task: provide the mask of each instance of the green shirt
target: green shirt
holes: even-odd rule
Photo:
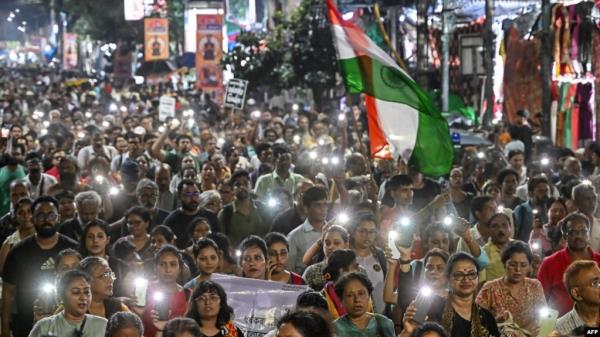
[[[334,321],[333,323],[335,327],[337,336],[352,337],[373,337],[377,336],[382,337],[395,337],[394,325],[392,321],[383,315],[377,314],[372,314],[373,316],[369,321],[367,327],[363,330],[361,330],[345,315]]]
[[[80,330],[83,321],[78,323],[69,322],[65,318],[63,312],[46,318],[45,318],[37,322],[30,333],[28,337],[40,337],[48,335],[63,337],[75,336],[75,332]],[[104,318],[97,316],[86,314],[85,325],[81,337],[97,337],[105,335],[107,320]]]
[[[13,171],[8,168],[8,166],[5,166],[0,169],[0,191],[3,191],[0,194],[0,215],[7,214],[10,210],[10,202],[11,204],[9,189],[10,191],[10,184],[15,180],[23,178],[26,176],[25,172],[22,166],[18,164],[17,169]]]
[[[289,191],[293,195],[295,188],[297,184],[305,179],[303,176],[295,173],[289,173],[288,177],[284,179],[277,174],[275,170],[272,173],[263,175],[259,177],[256,183],[255,188],[255,193],[262,199],[260,200],[265,200],[270,192],[274,189],[278,187],[282,187]]]
[[[224,207],[219,213],[218,217],[221,227],[229,238],[233,246],[237,247],[242,240],[248,235],[253,234],[262,237],[267,234],[270,228],[270,224],[265,220],[263,220],[256,206],[253,206],[251,213],[248,215],[243,214],[237,210],[236,201]],[[225,223],[225,212],[232,212],[229,225]]]

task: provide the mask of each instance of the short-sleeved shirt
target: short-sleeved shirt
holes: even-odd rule
[[[480,282],[485,282],[494,280],[500,277],[505,276],[505,269],[501,259],[502,250],[497,246],[490,241],[483,246],[483,251],[484,249],[488,257],[489,261],[488,265],[481,271],[479,279]]]
[[[36,240],[35,235],[27,238],[15,245],[9,252],[5,264],[3,278],[4,282],[11,284],[16,286],[15,295],[15,304],[17,311],[16,319],[12,320],[13,330],[16,332],[15,337],[22,337],[27,336],[33,324],[33,303],[39,292],[40,286],[46,282],[50,283],[54,283],[55,276],[56,256],[61,250],[69,248],[76,248],[78,244],[74,241],[67,237],[60,234],[57,244],[52,248],[47,250],[41,249]]]
[[[288,238],[289,247],[288,270],[301,274],[307,266],[301,261],[304,254],[312,244],[316,242],[321,236],[321,232],[313,227],[307,218],[304,223],[289,233]]]
[[[264,175],[258,178],[255,189],[255,193],[262,199],[268,196],[269,193],[276,188],[280,187],[284,188],[293,194],[295,188],[297,184],[306,179],[301,175],[290,172],[287,178],[283,178],[276,173],[274,170],[272,173]]]
[[[10,189],[10,184],[15,180],[23,178],[26,176],[24,169],[21,165],[18,165],[15,171],[10,170],[8,166],[0,167],[0,191],[3,191],[0,194],[0,215],[7,214],[10,210],[10,193],[8,192]]]
[[[56,336],[76,336],[76,332],[80,330],[83,323],[83,321],[76,323],[70,322],[65,319],[63,312],[49,317],[44,318],[36,323],[28,337],[41,337],[49,335]],[[87,314],[85,316],[85,323],[81,337],[93,337],[104,336],[106,328],[107,322],[105,318],[93,315]]]
[[[334,321],[333,323],[335,327],[337,336],[352,337],[370,337],[374,336],[387,337],[395,337],[394,326],[393,322],[385,316],[377,314],[374,314],[369,321],[367,327],[363,330],[361,330],[345,315]]]
[[[220,225],[224,232],[229,238],[234,247],[235,246],[239,245],[244,238],[252,234],[257,235],[262,237],[268,233],[270,225],[261,215],[259,211],[258,205],[254,205],[252,211],[247,215],[242,213],[238,210],[235,202],[225,206],[219,213],[218,217]],[[230,212],[229,223],[227,223],[227,216],[226,212]]]

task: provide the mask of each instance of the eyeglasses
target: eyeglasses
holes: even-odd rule
[[[183,196],[191,198],[195,198],[196,196],[196,198],[200,196],[200,192],[185,192],[184,191]]]
[[[101,274],[102,275],[97,276],[98,279],[107,280],[112,280],[112,281],[116,280],[116,275],[114,272],[110,271],[107,271]]]
[[[34,215],[35,220],[38,221],[44,221],[44,220],[52,222],[58,220],[58,213],[52,212],[50,213],[39,213]]]
[[[221,299],[220,296],[219,296],[215,294],[210,294],[212,295],[203,295],[196,298],[195,301],[201,303],[215,303],[220,302]]]
[[[590,232],[586,229],[582,229],[584,230],[568,230],[566,234],[570,237],[577,236],[587,236],[589,233]]]
[[[456,272],[454,273],[452,273],[452,278],[457,281],[463,281],[467,279],[470,280],[474,280],[478,278],[478,273],[476,272],[472,272],[465,274],[466,273]]]

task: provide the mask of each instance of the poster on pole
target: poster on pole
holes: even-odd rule
[[[78,55],[77,34],[69,33],[64,33],[63,56],[63,70],[75,69],[78,65]]]
[[[146,18],[144,21],[144,30],[145,34],[144,53],[145,61],[150,61],[167,60],[169,57],[169,38],[168,19],[156,18]]]
[[[234,79],[229,80],[227,85],[224,103],[224,106],[236,109],[243,110],[245,102],[245,99],[248,82],[247,80],[238,79]]]
[[[228,305],[234,309],[235,315],[234,321],[235,325],[241,329],[245,336],[261,337],[276,328],[276,324],[279,319],[288,312],[294,310],[297,297],[309,288],[306,286],[285,284],[277,282],[239,277],[219,274],[212,274],[211,280],[221,285],[227,294]]]
[[[209,94],[212,100],[219,105],[223,103],[224,86],[223,85],[223,72],[220,65],[223,55],[223,36],[222,32],[223,26],[223,15],[213,14],[197,14],[197,25],[196,68],[197,76],[196,87],[205,93]]]

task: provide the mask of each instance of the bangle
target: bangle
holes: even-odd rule
[[[402,264],[410,264],[411,262],[411,260],[409,259],[407,260],[399,259],[399,263]]]

